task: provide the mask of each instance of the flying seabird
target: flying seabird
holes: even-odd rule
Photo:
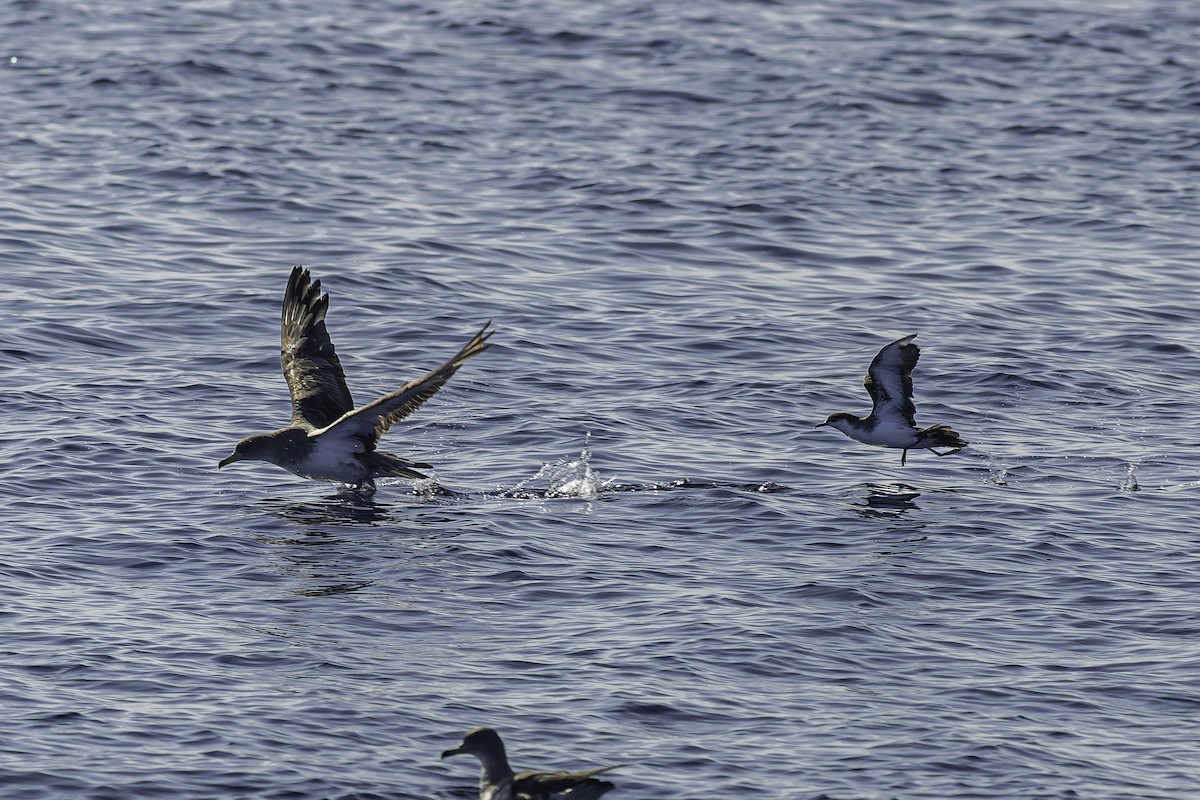
[[[454,357],[398,390],[355,408],[325,322],[330,296],[321,294],[320,281],[312,281],[308,270],[298,266],[292,270],[284,297],[281,330],[281,365],[293,402],[291,426],[241,439],[232,454],[219,462],[219,468],[241,460],[265,460],[303,477],[355,485],[360,490],[373,491],[375,477],[391,476],[413,478],[428,477],[414,468],[427,468],[431,465],[412,461],[376,449],[377,440],[395,423],[414,412],[453,376],[466,360],[489,348],[489,321]]]
[[[596,779],[595,775],[616,768],[616,765],[575,772],[565,771],[546,773],[531,771],[514,774],[507,760],[504,744],[495,730],[484,726],[469,730],[458,747],[444,751],[441,758],[467,753],[475,756],[482,764],[479,800],[594,800],[615,787],[612,782]]]
[[[921,350],[911,341],[917,336],[913,333],[882,348],[872,361],[863,383],[872,399],[873,409],[869,416],[861,418],[849,413],[834,413],[817,426],[831,426],[857,441],[870,445],[902,449],[901,465],[905,464],[908,449],[927,449],[939,456],[950,455],[969,445],[950,426],[940,424],[923,429],[916,428],[911,371],[917,363]],[[935,447],[954,448],[946,452],[938,452]]]

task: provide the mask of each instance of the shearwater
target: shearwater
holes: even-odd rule
[[[360,490],[375,491],[374,478],[385,476],[427,478],[415,468],[430,468],[429,464],[414,462],[376,449],[376,443],[391,425],[414,412],[453,376],[466,360],[489,348],[489,321],[454,357],[398,390],[355,408],[338,357],[328,334],[325,318],[329,303],[329,294],[322,295],[320,281],[312,281],[308,270],[297,265],[290,275],[283,303],[281,330],[281,366],[293,401],[291,425],[269,433],[253,435],[240,441],[231,455],[219,462],[219,468],[241,460],[265,460],[302,477],[354,485]]]
[[[469,730],[458,747],[444,751],[441,758],[467,753],[475,756],[482,764],[479,800],[594,800],[615,787],[612,782],[595,778],[597,774],[616,768],[615,765],[580,771],[563,771],[547,773],[532,771],[514,773],[508,762],[504,744],[496,731],[486,726]]]
[[[927,449],[939,456],[950,455],[969,445],[950,426],[940,424],[919,430],[915,423],[915,408],[912,398],[913,389],[911,373],[919,358],[920,350],[912,341],[917,334],[911,334],[883,347],[871,362],[864,384],[874,404],[870,416],[858,417],[849,413],[834,413],[816,427],[831,426],[857,441],[870,445],[902,449],[901,464],[905,465],[908,449]],[[954,448],[946,452],[938,452],[935,447]]]

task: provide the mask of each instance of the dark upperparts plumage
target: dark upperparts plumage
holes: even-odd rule
[[[912,342],[916,334],[902,338],[882,348],[873,359],[863,382],[873,402],[872,415],[884,415],[897,412],[910,426],[915,427],[915,407],[912,399],[913,391],[912,370],[918,362],[921,349]]]
[[[485,325],[456,355],[419,378],[407,383],[399,389],[343,415],[330,425],[322,435],[356,438],[371,446],[396,422],[416,411],[423,403],[434,395],[453,376],[466,360],[482,352],[490,347],[488,340],[492,334]]]
[[[614,783],[604,780],[598,780],[594,776],[617,767],[613,765],[579,771],[560,771],[549,773],[530,771],[514,774],[508,762],[504,745],[498,733],[491,728],[479,727],[468,731],[459,746],[443,752],[441,758],[466,753],[474,755],[481,763],[483,770],[480,791],[481,800],[594,800],[614,788]]]
[[[580,800],[597,798],[616,787],[611,781],[598,780],[593,776],[617,768],[617,764],[583,771],[562,771],[547,773],[528,771],[517,774],[513,780],[513,792],[515,800],[552,800],[568,791],[567,800]]]
[[[309,271],[300,265],[292,269],[284,296],[281,329],[281,365],[292,399],[292,425],[308,429],[325,428],[354,407],[341,364],[326,328],[325,317],[329,304],[329,294],[321,295],[321,281],[311,281]]]

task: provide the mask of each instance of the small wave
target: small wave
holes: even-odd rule
[[[1200,481],[1191,481],[1187,482],[1167,485],[1165,486],[1159,487],[1161,491],[1173,492],[1191,489],[1200,488]]]

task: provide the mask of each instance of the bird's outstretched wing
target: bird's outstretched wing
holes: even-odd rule
[[[329,297],[320,293],[320,281],[311,281],[308,270],[297,265],[291,273],[284,298],[281,327],[281,365],[292,398],[292,425],[308,429],[325,428],[354,408],[341,365],[327,331],[324,317],[328,308]]]
[[[873,404],[872,414],[878,418],[899,417],[909,426],[915,427],[915,409],[912,399],[913,390],[911,372],[917,363],[921,351],[912,341],[917,335],[913,334],[900,339],[882,348],[874,358],[864,379],[864,385],[871,397]]]
[[[515,776],[513,780],[513,796],[522,800],[540,800],[552,798],[560,793],[571,790],[570,798],[584,800],[596,799],[615,786],[612,782],[594,779],[596,775],[615,768],[620,765],[615,765],[580,771],[562,771],[550,773],[524,772]]]
[[[492,334],[489,321],[456,355],[420,378],[406,384],[398,390],[345,414],[330,426],[326,434],[336,437],[358,438],[372,444],[388,430],[391,425],[412,413],[431,397],[453,376],[466,360],[490,348],[488,341]]]

